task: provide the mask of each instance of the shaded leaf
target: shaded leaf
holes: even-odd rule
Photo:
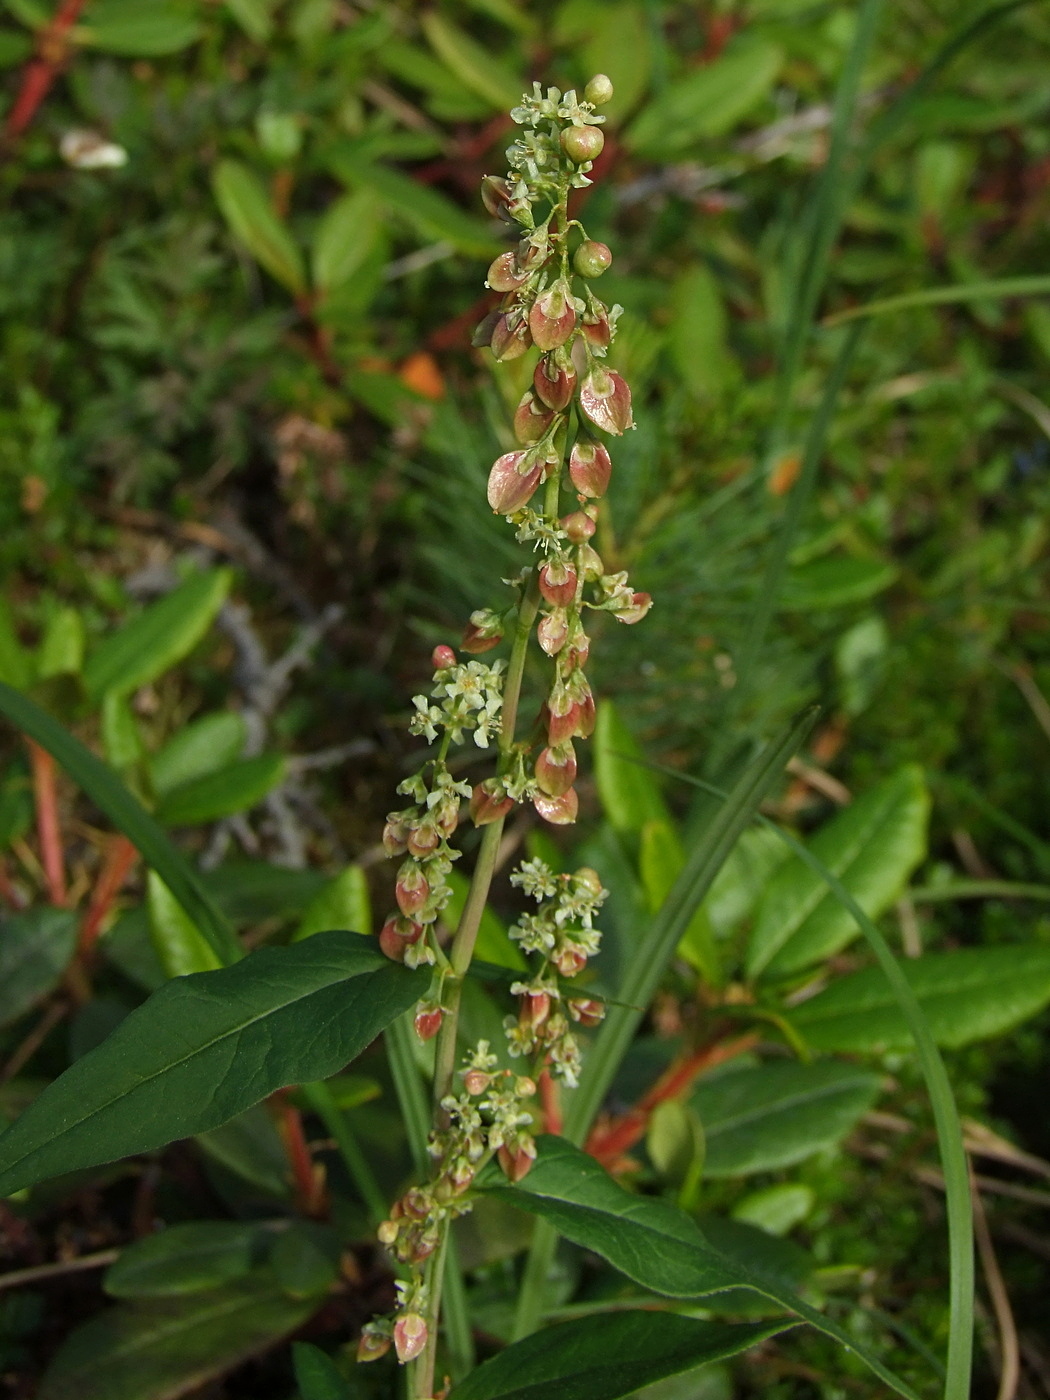
[[[153,57],[176,53],[196,41],[201,34],[196,5],[175,0],[94,0],[87,15],[88,22],[80,32],[82,41],[106,52],[131,57]]]
[[[901,963],[901,970],[917,998],[938,1044],[954,1049],[1002,1033],[1041,1011],[1050,1001],[1050,946],[1000,946],[932,954]],[[913,1038],[889,983],[880,969],[870,968],[843,978],[784,1015],[811,1046],[818,1049],[875,1053],[912,1048]]]
[[[165,976],[171,978],[217,969],[223,966],[222,961],[154,870],[149,871],[147,882],[147,906],[151,941]]]
[[[881,1088],[880,1076],[856,1067],[830,1062],[812,1064],[774,1063],[727,1072],[699,1086],[692,1097],[703,1123],[707,1144],[706,1174],[715,1178],[786,1167],[838,1142],[873,1104]]]
[[[264,1104],[257,1104],[215,1129],[198,1135],[196,1141],[207,1157],[266,1195],[282,1200],[289,1195],[289,1167],[287,1154],[272,1117]]]
[[[643,757],[639,747],[611,701],[604,701],[599,704],[593,747],[595,774],[604,813],[616,831],[638,836],[648,822],[657,822],[670,827],[671,817],[654,774],[639,761]]]
[[[306,290],[306,279],[300,252],[289,230],[276,213],[262,185],[248,168],[239,162],[228,159],[217,164],[212,176],[213,190],[220,209],[234,235],[263,267],[288,290],[301,295]]]
[[[348,144],[340,148],[334,148],[329,158],[332,170],[349,185],[372,189],[389,208],[403,217],[427,239],[445,239],[460,251],[480,257],[490,257],[497,246],[486,225],[465,212],[439,191],[417,181],[400,171],[367,160]]]
[[[690,393],[699,398],[709,400],[719,396],[739,370],[727,344],[728,321],[721,289],[717,280],[706,266],[697,265],[684,272],[673,285],[670,304],[671,317],[667,333],[668,349],[679,376]]]
[[[83,682],[90,697],[97,699],[110,690],[125,695],[154,680],[184,658],[206,633],[229,590],[232,575],[225,568],[195,574],[163,598],[148,607],[100,644],[89,656],[83,671]]]
[[[258,1224],[219,1220],[174,1225],[127,1246],[103,1277],[103,1287],[110,1296],[122,1299],[175,1296],[217,1288],[248,1274],[260,1258],[264,1238]]]
[[[910,764],[858,799],[821,828],[809,844],[812,853],[830,869],[869,917],[874,918],[897,899],[910,874],[925,854],[929,798],[920,768]],[[796,857],[781,867],[770,881],[760,905],[746,956],[749,976],[764,972],[772,976],[789,974],[833,954],[860,934],[852,915],[830,891],[822,877]]]
[[[159,821],[170,827],[198,825],[248,810],[259,803],[283,780],[286,759],[280,754],[266,753],[243,759],[170,790],[158,804],[156,815]]]
[[[487,903],[482,914],[475,946],[475,959],[517,971],[526,969],[526,962],[518,946],[510,939],[506,926]],[[469,880],[453,868],[445,878],[452,891],[452,896],[443,913],[443,922],[451,928],[455,928],[462,914],[470,888]]]
[[[370,897],[366,875],[360,866],[352,864],[320,890],[309,903],[293,936],[293,943],[328,929],[346,929],[364,935],[372,933],[372,918]]]
[[[74,953],[76,942],[76,917],[71,911],[42,907],[3,918],[0,922],[0,1027],[16,1020],[57,986]]]
[[[288,948],[261,949],[230,968],[178,978],[164,985],[122,1023],[109,1039],[62,1074],[0,1139],[0,1192],[6,1194],[47,1177],[160,1147],[175,1139],[213,1129],[279,1088],[336,1073],[365,1048],[388,1023],[416,1001],[427,983],[427,973],[412,973],[382,957],[370,941],[348,933],[329,932]]]
[[[375,192],[369,188],[344,196],[333,202],[318,223],[312,240],[311,265],[314,285],[323,292],[330,292],[347,283],[367,261],[377,245],[382,227],[382,212]]]
[[[735,1325],[695,1320],[669,1312],[624,1310],[549,1327],[506,1348],[453,1387],[450,1400],[547,1400],[552,1394],[571,1400],[614,1400],[633,1393],[642,1385],[690,1370],[703,1363],[730,1357],[785,1329],[788,1323]]]
[[[639,870],[651,912],[655,914],[662,905],[685,864],[685,856],[676,830],[668,823],[651,821],[642,828],[639,852]],[[706,980],[714,985],[721,985],[721,965],[706,904],[701,904],[693,916],[676,949],[677,956],[684,959]]]
[[[484,99],[498,112],[516,106],[521,98],[523,83],[520,77],[506,69],[498,57],[487,50],[469,35],[435,11],[428,11],[421,19],[422,28],[432,48],[445,65],[466,88]]]
[[[270,1257],[270,1264],[280,1285],[285,1292],[296,1298],[316,1298],[325,1294],[337,1277],[340,1251],[337,1238],[331,1230],[314,1222],[301,1220],[291,1222],[288,1228],[278,1235]]]
[[[785,610],[810,611],[840,607],[869,599],[892,585],[900,572],[894,565],[880,560],[839,555],[810,561],[794,568],[787,574],[778,605]]]
[[[349,1386],[330,1357],[316,1346],[308,1343],[297,1342],[292,1345],[293,1363],[301,1400],[352,1400]]]
[[[85,641],[83,621],[79,613],[71,608],[61,608],[52,614],[48,621],[36,658],[37,677],[42,680],[59,675],[78,675],[83,665]]]
[[[156,794],[163,796],[178,787],[228,765],[241,756],[247,736],[247,729],[243,716],[231,711],[207,715],[180,729],[150,760],[150,773]]]

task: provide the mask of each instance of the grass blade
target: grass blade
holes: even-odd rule
[[[831,327],[848,322],[921,306],[955,304],[1000,298],[1042,295],[1050,291],[1050,274],[993,280],[917,290],[837,312],[825,318],[823,325]]]

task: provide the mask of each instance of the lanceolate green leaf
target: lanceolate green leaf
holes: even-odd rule
[[[976,301],[1044,295],[1050,292],[1050,274],[991,280],[958,285],[928,288],[902,294],[838,312],[826,318],[824,324],[830,327],[851,320],[876,316],[923,306],[967,303]]]
[[[13,1022],[56,987],[74,952],[76,941],[76,918],[72,911],[43,907],[0,919],[0,1027]]]
[[[286,762],[281,754],[266,753],[237,761],[173,789],[158,804],[157,817],[164,825],[173,827],[197,825],[248,810],[260,802],[283,779]]]
[[[176,788],[235,761],[243,752],[248,729],[242,716],[230,710],[204,716],[181,729],[149,760],[150,773],[155,791],[162,796]]]
[[[697,1298],[737,1288],[749,1289],[779,1304],[854,1350],[878,1376],[900,1394],[915,1400],[912,1390],[833,1322],[765,1274],[727,1258],[709,1244],[691,1218],[659,1198],[634,1196],[623,1189],[589,1156],[563,1139],[544,1136],[538,1142],[540,1150],[536,1164],[519,1185],[511,1186],[494,1171],[486,1173],[481,1182],[483,1190],[551,1223],[562,1236],[596,1253],[641,1286],[668,1297]]]
[[[212,175],[213,190],[221,211],[236,238],[273,277],[295,295],[306,291],[306,279],[300,252],[289,230],[276,213],[263,187],[254,174],[240,162],[227,159],[219,163]]]
[[[37,1400],[177,1400],[297,1329],[317,1308],[316,1300],[296,1300],[283,1293],[268,1272],[257,1277],[230,1283],[221,1289],[174,1299],[114,1307],[72,1333],[57,1354],[37,1393]]]
[[[516,106],[520,98],[522,83],[520,77],[506,69],[495,55],[485,49],[465,32],[433,10],[423,16],[422,27],[431,47],[445,65],[466,88],[491,103],[496,111]]]
[[[809,844],[815,856],[839,878],[869,916],[876,917],[897,898],[911,872],[925,854],[929,799],[920,769],[910,764],[852,803],[819,831]],[[861,933],[848,910],[842,907],[818,873],[796,858],[783,865],[772,879],[760,905],[747,956],[748,975],[787,975],[838,951]]]
[[[673,1313],[648,1310],[624,1310],[550,1327],[510,1346],[472,1372],[452,1390],[451,1400],[549,1400],[553,1395],[574,1400],[617,1400],[661,1379],[686,1372],[702,1364],[732,1357],[786,1328],[785,1322],[737,1325],[700,1321]]]
[[[1013,945],[934,954],[901,963],[901,970],[922,1008],[938,1045],[955,1048],[998,1035],[1039,1012],[1050,1000],[1050,947],[1043,945]],[[838,980],[821,993],[784,1014],[809,1045],[821,1050],[876,1053],[910,1048],[912,1035],[892,990],[881,970],[873,967]]]
[[[224,962],[235,962],[243,953],[230,926],[202,886],[200,880],[151,815],[138,802],[109,767],[87,749],[60,724],[28,698],[0,682],[0,715],[51,753],[58,763],[115,825],[132,841],[148,865],[152,867]]]
[[[281,1087],[324,1078],[340,1070],[419,997],[427,982],[427,973],[412,973],[381,956],[372,941],[350,933],[329,931],[290,947],[258,950],[233,967],[173,979],[127,1017],[102,1045],[81,1059],[54,1081],[0,1139],[0,1193],[6,1194],[51,1176],[159,1148],[172,1140],[213,1129]]]
[[[598,708],[593,750],[595,775],[605,816],[616,831],[637,837],[649,821],[670,825],[670,814],[653,773],[638,762],[640,752],[636,742],[611,701],[603,701]]]
[[[175,1225],[133,1243],[122,1251],[118,1260],[105,1274],[102,1284],[107,1294],[116,1298],[168,1297],[223,1287],[232,1279],[246,1276],[259,1261],[264,1251],[265,1240],[261,1227],[256,1223],[210,1220]]]
[[[329,162],[334,173],[354,188],[366,187],[375,192],[388,207],[408,221],[426,238],[445,239],[460,251],[483,257],[489,256],[497,245],[484,224],[466,213],[438,191],[413,179],[399,170],[367,160],[347,146],[333,149]]]
[[[98,700],[107,690],[127,694],[155,679],[185,657],[204,636],[229,591],[231,576],[229,570],[219,569],[196,574],[120,628],[90,654],[83,671],[84,684],[89,696]]]

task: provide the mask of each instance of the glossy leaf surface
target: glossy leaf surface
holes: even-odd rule
[[[784,1322],[756,1325],[736,1325],[696,1320],[668,1312],[628,1310],[584,1318],[548,1328],[512,1345],[476,1369],[453,1389],[449,1400],[546,1400],[553,1395],[570,1400],[615,1400],[633,1393],[642,1386],[690,1370],[702,1364],[736,1355],[790,1325]]]
[[[327,1076],[345,1067],[393,1018],[413,1004],[427,984],[427,973],[411,973],[381,956],[368,939],[333,931],[288,948],[262,949],[230,968],[173,979],[128,1016],[104,1044],[72,1065],[0,1139],[0,1192],[7,1193],[59,1173],[94,1166],[215,1128],[281,1087]]]

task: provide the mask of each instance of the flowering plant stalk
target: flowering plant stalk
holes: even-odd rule
[[[511,932],[528,963],[528,973],[512,985],[519,1013],[505,1022],[508,1053],[524,1062],[523,1074],[508,1070],[482,1040],[456,1065],[460,1000],[495,868],[505,819],[516,803],[531,802],[542,819],[558,826],[576,821],[576,741],[592,734],[596,707],[585,670],[591,646],[584,624],[589,611],[606,611],[627,625],[643,619],[652,601],[633,589],[624,572],[608,573],[591,542],[613,464],[604,439],[633,427],[630,388],[605,362],[621,308],[605,306],[589,285],[610,267],[613,255],[568,212],[571,191],[590,185],[589,173],[604,144],[598,107],[610,100],[613,85],[601,74],[588,83],[583,97],[536,85],[511,116],[524,130],[507,152],[510,171],[483,181],[485,207],[517,232],[516,246],[493,260],[487,282],[503,299],[478,327],[473,341],[504,361],[539,350],[532,383],[513,416],[518,447],[496,458],[486,494],[492,511],[504,516],[534,557],[509,584],[514,597],[503,612],[484,609],[472,613],[459,649],[474,658],[510,641],[509,659],[460,661],[447,644],[435,648],[432,691],[415,697],[411,731],[437,745],[436,754],[398,788],[413,804],[389,815],[383,838],[387,851],[403,858],[396,879],[397,910],[384,923],[379,940],[386,955],[415,969],[427,963],[435,969],[430,993],[416,1008],[415,1030],[423,1041],[436,1037],[430,1177],[400,1197],[378,1234],[404,1268],[396,1313],[366,1326],[358,1353],[373,1359],[393,1346],[401,1363],[413,1363],[412,1395],[432,1395],[443,1261],[451,1221],[471,1207],[470,1186],[493,1157],[513,1183],[522,1180],[535,1160],[533,1100],[541,1077],[575,1087],[581,1061],[576,1028],[599,1023],[605,1007],[575,982],[600,944],[594,919],[607,893],[592,868],[556,875],[540,860],[525,860],[510,879],[537,905]],[[465,907],[449,944],[439,938],[440,916],[452,895],[446,878],[460,853],[449,844],[459,823],[462,798],[483,834]],[[496,773],[471,789],[452,775],[447,755],[469,735],[479,748],[497,747]],[[518,726],[522,681],[534,636],[549,666],[545,698],[536,721]]]

